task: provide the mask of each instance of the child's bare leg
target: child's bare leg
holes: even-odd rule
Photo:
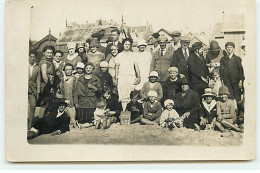
[[[136,123],[141,121],[141,116],[140,116],[135,119],[131,121],[131,124]]]
[[[111,125],[111,118],[110,116],[107,120],[106,126],[107,126],[108,129]]]
[[[243,129],[241,129],[237,127],[233,124],[225,120],[222,120],[221,123],[223,126],[233,129],[238,132],[243,132]]]
[[[173,128],[178,128],[175,123],[176,122],[171,123],[173,124]]]
[[[107,123],[107,121],[108,120],[104,119],[101,127],[102,130],[105,130],[107,126],[106,127]]]
[[[80,128],[88,128],[94,126],[94,124],[92,123],[83,123],[85,124],[80,124]]]
[[[226,132],[226,128],[225,130],[224,127],[218,122],[216,122],[215,125],[220,131],[220,132],[224,133],[222,132]]]
[[[95,128],[98,129],[100,128],[101,120],[100,119],[96,121],[96,125]]]

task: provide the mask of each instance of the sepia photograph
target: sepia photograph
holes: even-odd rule
[[[256,91],[255,86],[255,67],[250,68],[256,60],[255,52],[248,53],[248,46],[255,51],[255,10],[254,1],[225,0],[213,1],[194,0],[196,1],[145,0],[137,1],[102,0],[92,1],[88,0],[62,1],[31,1],[26,5],[27,9],[26,14],[27,43],[23,51],[28,53],[23,58],[23,70],[19,73],[21,83],[24,83],[26,89],[21,90],[25,96],[26,100],[20,99],[23,103],[23,121],[16,120],[16,124],[27,130],[19,132],[27,143],[28,147],[55,146],[62,145],[66,147],[78,145],[82,146],[96,146],[103,145],[143,147],[147,146],[158,147],[196,147],[208,147],[212,149],[221,147],[226,148],[246,147],[244,141],[255,143],[255,125],[256,111],[254,99]],[[216,158],[221,158],[221,153],[216,153]],[[248,158],[253,158],[252,151]],[[251,7],[253,12],[247,13]],[[253,28],[250,33],[249,27]]]

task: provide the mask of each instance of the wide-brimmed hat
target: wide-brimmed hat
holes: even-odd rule
[[[68,50],[69,49],[74,48],[75,50],[76,46],[76,43],[72,42],[69,42],[67,45]]]
[[[210,96],[215,97],[216,95],[214,91],[212,91],[214,90],[210,88],[206,88],[204,91],[204,95],[203,93],[202,97]]]
[[[139,39],[137,42],[137,47],[138,47],[142,45],[147,46],[147,44],[144,39]]]
[[[166,36],[162,35],[163,36],[159,36],[158,41],[161,42],[167,42],[168,40],[168,38]]]
[[[210,46],[209,51],[219,51],[221,49],[217,41],[213,40],[210,42]]]
[[[164,104],[165,108],[168,104],[170,104],[174,105],[174,101],[171,99],[167,99],[168,100],[165,100]]]
[[[231,47],[235,48],[235,44],[232,42],[227,42],[225,45],[225,47],[229,46],[233,46]]]
[[[151,96],[158,97],[158,95],[156,91],[152,90],[150,90],[147,94],[148,97],[153,97]]]
[[[203,47],[203,46],[202,42],[194,42],[196,43],[192,44],[192,49],[194,50],[198,48]]]
[[[75,69],[79,68],[84,69],[84,65],[85,67],[84,63],[80,62],[77,62]]]
[[[157,71],[152,71],[149,76],[150,77],[155,77],[159,78],[158,73]]]
[[[221,86],[219,89],[219,93],[217,94],[221,95],[225,94],[230,95],[228,88],[225,86]]]
[[[170,67],[168,70],[168,72],[174,72],[178,73],[178,68],[176,67]]]
[[[192,39],[188,36],[181,36],[180,39],[182,42],[190,42],[191,40]]]

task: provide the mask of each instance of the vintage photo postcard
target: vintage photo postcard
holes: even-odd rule
[[[144,161],[209,160],[254,160],[256,153],[256,39],[255,0],[249,0],[189,0],[185,1],[171,0],[63,0],[6,0],[5,42],[6,58],[6,113],[5,117],[6,151],[6,160],[12,162],[71,161]]]

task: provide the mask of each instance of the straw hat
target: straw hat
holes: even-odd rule
[[[142,45],[147,46],[147,44],[144,39],[139,39],[137,42],[137,47],[138,47]]]
[[[204,95],[203,93],[202,97],[210,96],[215,97],[216,96],[214,92],[211,88],[206,88],[204,91]]]

